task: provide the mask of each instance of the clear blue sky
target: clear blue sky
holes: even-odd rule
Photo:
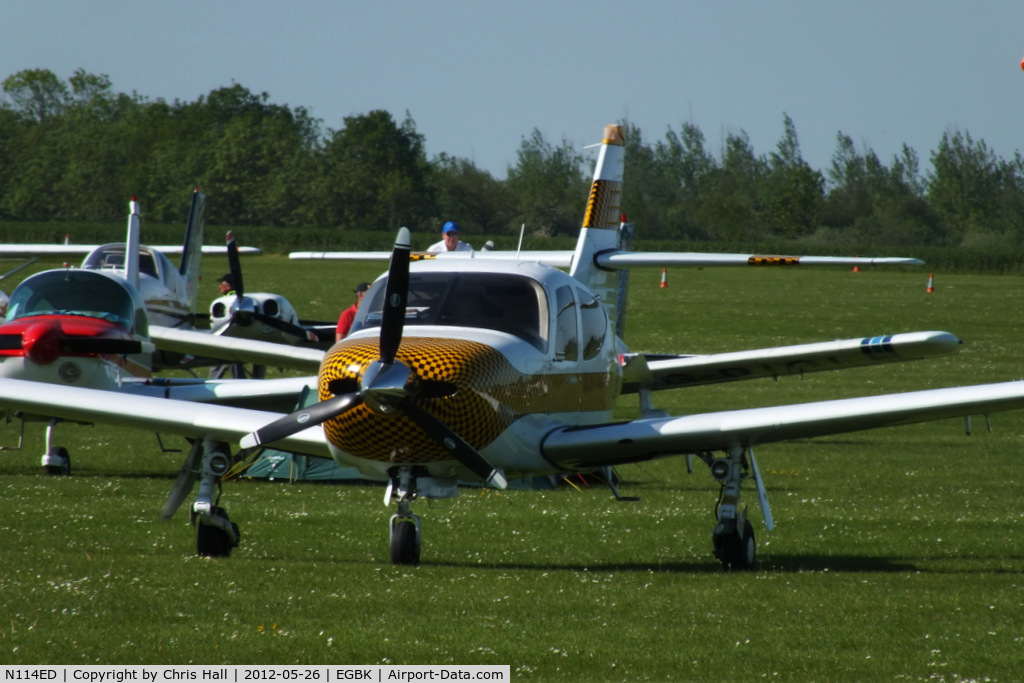
[[[604,124],[629,119],[651,143],[688,121],[698,125],[716,155],[726,134],[746,131],[757,154],[769,154],[780,140],[784,112],[794,120],[805,160],[825,173],[835,150],[836,132],[848,134],[862,151],[871,147],[887,165],[905,142],[918,151],[924,171],[945,130],[967,131],[1007,160],[1024,147],[1020,119],[1024,113],[1024,0],[860,0],[856,2],[800,1],[533,1],[354,2],[339,0],[250,1],[0,0],[0,79],[27,68],[47,68],[65,80],[77,68],[110,77],[114,90],[156,99],[192,101],[218,87],[238,83],[281,104],[306,107],[329,128],[342,128],[343,117],[385,108],[400,122],[408,111],[425,140],[430,158],[441,152],[467,158],[501,178],[514,162],[521,140],[536,128],[554,145],[566,140],[580,147],[598,141]]]

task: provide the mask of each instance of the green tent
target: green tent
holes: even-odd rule
[[[348,481],[364,479],[357,469],[340,465],[334,460],[284,452],[273,449],[264,449],[253,464],[244,472],[243,477],[255,479],[280,480],[290,482],[301,480],[306,481]]]
[[[342,466],[332,459],[301,455],[267,448],[261,451],[254,462],[246,470],[242,476],[248,478],[287,481],[344,481],[363,480],[362,476],[356,468]],[[306,387],[302,390],[296,407],[307,407],[316,402],[318,398],[315,392]]]

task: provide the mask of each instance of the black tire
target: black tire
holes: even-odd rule
[[[197,521],[196,525],[197,531],[197,555],[207,557],[228,557],[233,549],[237,544],[227,532],[216,526],[210,525]],[[216,507],[213,514],[228,521],[228,515],[224,509]],[[238,526],[232,522],[231,526],[237,538],[238,535]]]
[[[48,455],[63,458],[63,464],[59,465],[48,465],[44,466],[44,471],[51,476],[70,476],[71,472],[71,462],[69,452],[63,447],[56,447],[49,450]]]
[[[393,522],[390,546],[392,565],[418,566],[420,562],[420,550],[415,520],[411,518],[399,518]]]
[[[744,525],[743,534],[735,533],[725,534],[715,539],[716,554],[725,570],[744,571],[753,569],[756,563],[756,540],[751,522],[747,521]]]

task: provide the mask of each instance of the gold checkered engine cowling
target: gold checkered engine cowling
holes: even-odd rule
[[[517,419],[528,413],[572,412],[582,409],[598,409],[615,403],[607,375],[526,375],[516,370],[501,353],[484,344],[467,340],[407,337],[401,343],[396,359],[410,367],[414,377],[411,392],[417,404],[431,413],[478,450],[487,446]],[[370,460],[410,464],[448,460],[452,457],[412,421],[401,413],[381,415],[362,404],[323,424],[325,435],[332,444],[351,455]],[[325,358],[320,373],[318,391],[320,401],[333,397],[330,386],[356,386],[367,366],[379,358],[379,342],[375,339],[355,339],[341,341]],[[417,385],[424,381],[444,382],[454,386],[456,390],[436,399],[417,396]]]

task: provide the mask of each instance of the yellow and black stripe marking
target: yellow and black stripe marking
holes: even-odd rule
[[[603,180],[598,179],[593,182],[587,205],[583,223],[584,228],[599,228],[618,227],[620,220],[620,209],[622,186],[622,181]]]
[[[782,256],[761,256],[755,255],[748,258],[748,265],[752,265],[756,266],[767,265],[795,266],[800,264],[800,257]]]

